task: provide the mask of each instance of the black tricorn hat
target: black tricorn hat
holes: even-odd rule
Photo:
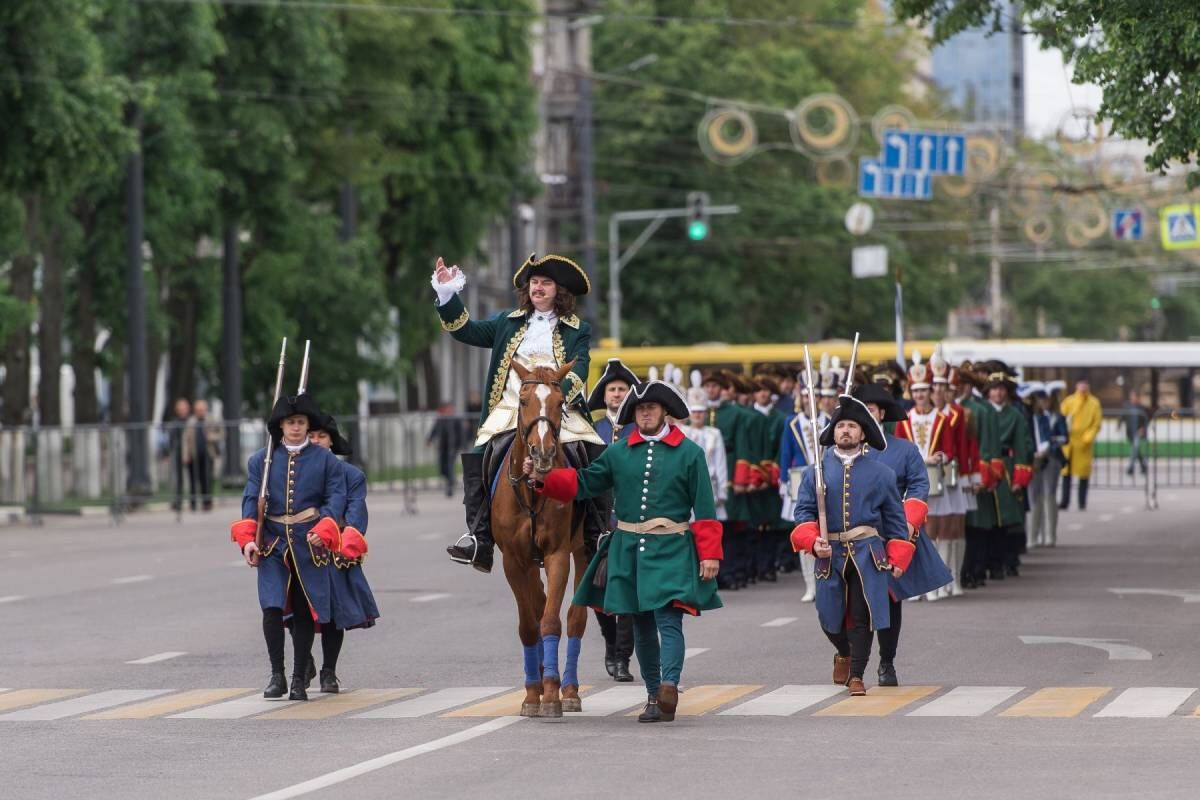
[[[885,450],[887,446],[885,435],[880,425],[863,402],[850,395],[839,395],[839,405],[832,415],[829,423],[821,433],[819,441],[822,446],[829,447],[835,446],[834,431],[836,424],[843,420],[850,420],[859,424],[865,434],[865,444],[876,450]]]
[[[273,439],[277,442],[282,439],[282,422],[289,417],[297,415],[307,416],[310,430],[319,427],[321,412],[310,395],[306,393],[296,396],[281,396],[276,402],[267,421],[268,429]]]
[[[607,385],[614,380],[622,381],[628,384],[631,389],[639,384],[636,374],[626,366],[617,358],[610,358],[607,363],[605,369],[589,396],[587,404],[589,411],[595,411],[605,408],[604,395]]]
[[[526,287],[531,276],[538,275],[548,277],[578,297],[590,293],[590,281],[585,271],[573,261],[565,257],[557,255],[548,255],[539,259],[533,252],[513,276],[513,286],[518,289]]]
[[[895,396],[882,384],[868,383],[854,388],[852,396],[863,404],[874,403],[884,410],[884,422],[899,422],[907,418],[905,412],[896,400]]]
[[[676,419],[685,419],[690,415],[686,401],[674,387],[661,380],[651,380],[632,386],[621,406],[617,418],[617,425],[625,425],[633,423],[635,409],[640,404],[652,402],[662,404],[667,415]]]
[[[323,431],[329,435],[332,441],[332,451],[334,455],[349,457],[352,453],[352,449],[349,443],[342,435],[333,416],[322,412],[319,416],[317,423],[310,426],[310,431]]]
[[[1016,381],[1006,363],[997,359],[976,364],[976,369],[984,375],[983,390],[987,391],[996,386],[1003,385],[1008,389],[1010,396],[1015,396],[1017,388]]]

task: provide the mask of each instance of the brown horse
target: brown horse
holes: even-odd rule
[[[551,468],[568,466],[559,438],[565,400],[561,383],[575,362],[557,369],[542,367],[527,369],[514,362],[512,366],[522,381],[516,438],[500,466],[501,472],[491,504],[493,537],[502,554],[504,572],[518,605],[519,635],[525,654],[525,696],[521,716],[561,717],[564,711],[582,711],[576,672],[580,643],[586,624],[586,609],[572,605],[567,612],[567,662],[561,676],[558,670],[558,646],[562,631],[561,610],[574,563],[574,587],[587,566],[581,524],[573,524],[573,507],[536,494],[522,470],[526,457],[533,460],[535,477],[541,479]],[[547,576],[545,589],[539,572],[542,565]]]

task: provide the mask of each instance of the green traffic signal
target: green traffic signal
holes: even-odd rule
[[[708,225],[706,221],[702,219],[694,219],[689,223],[687,232],[690,239],[694,241],[700,241],[705,239],[708,234]]]
[[[1161,309],[1162,304],[1160,298],[1156,297],[1152,297],[1150,301],[1150,305],[1151,309],[1156,310]]]

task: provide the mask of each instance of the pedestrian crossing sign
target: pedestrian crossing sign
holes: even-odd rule
[[[1178,204],[1171,206],[1167,206],[1162,209],[1160,217],[1162,246],[1165,250],[1200,249],[1200,230],[1197,225],[1198,211],[1200,206],[1187,204]]]

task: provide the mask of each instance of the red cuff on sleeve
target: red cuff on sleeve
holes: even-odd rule
[[[928,507],[926,503],[917,498],[910,498],[903,501],[905,516],[908,523],[915,529],[919,529],[924,525],[928,511]]]
[[[996,486],[997,480],[986,463],[980,471],[981,485],[984,490],[991,490]]]
[[[998,458],[990,460],[989,464],[990,470],[996,482],[1001,481],[1005,476],[1005,465],[1003,460]]]
[[[245,546],[256,539],[257,523],[255,519],[243,519],[232,523],[230,528],[231,536],[231,540],[237,544],[240,550],[244,550]]]
[[[735,464],[733,479],[733,486],[748,486],[751,482],[751,466],[747,460],[738,459]]]
[[[767,484],[772,488],[778,488],[780,482],[781,472],[779,465],[773,461],[769,460],[764,460],[761,464],[766,476]]]
[[[815,521],[797,524],[790,534],[790,540],[794,551],[812,554],[815,541],[820,537],[819,523]]]
[[[1032,468],[1028,465],[1019,464],[1014,466],[1012,483],[1015,488],[1025,488],[1030,484],[1032,477]]]
[[[322,544],[325,548],[336,552],[340,551],[341,535],[336,522],[331,517],[322,517],[308,532],[317,534],[321,538]]]
[[[538,489],[539,493],[563,503],[573,502],[578,492],[578,478],[577,471],[572,468],[556,468],[546,474],[542,487]]]
[[[697,520],[691,523],[691,529],[694,537],[698,560],[723,560],[722,535],[722,527],[720,521],[708,519],[705,520]]]
[[[906,570],[914,557],[916,546],[906,539],[889,539],[886,543],[886,548],[889,562],[894,566],[898,567],[902,570]]]
[[[351,560],[359,558],[363,556],[367,553],[368,549],[367,543],[364,536],[357,529],[352,526],[346,526],[342,532],[341,537],[341,546],[339,552],[343,557]]]

